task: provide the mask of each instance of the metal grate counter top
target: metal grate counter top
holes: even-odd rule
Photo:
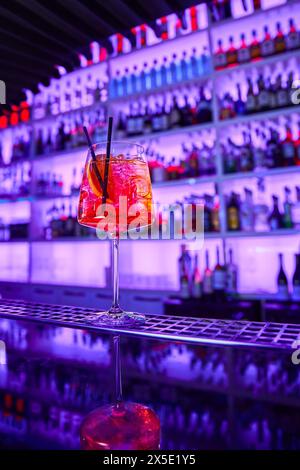
[[[179,341],[202,345],[215,345],[235,347],[248,347],[289,350],[298,346],[294,343],[300,340],[300,325],[243,321],[223,320],[217,319],[181,317],[168,315],[147,315],[146,324],[136,329],[112,328],[95,325],[91,320],[95,315],[97,310],[71,306],[66,306],[2,299],[0,303],[0,318],[37,322],[50,325],[110,333],[117,333],[139,337],[162,339],[173,341]]]

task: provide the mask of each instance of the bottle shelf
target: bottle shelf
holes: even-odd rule
[[[180,179],[176,180],[168,180],[160,182],[156,182],[152,183],[152,187],[155,188],[164,188],[174,186],[192,186],[198,184],[200,184],[213,183],[217,181],[217,175],[212,175],[210,176],[204,176],[185,178]]]
[[[19,196],[21,197],[16,197],[4,198],[0,199],[0,204],[6,204],[22,202],[30,202],[32,198],[30,197],[32,196]]]
[[[93,104],[83,106],[79,108],[70,109],[68,110],[62,111],[56,114],[50,114],[43,117],[39,119],[33,118],[30,120],[30,124],[38,126],[39,124],[43,124],[48,121],[54,121],[69,115],[77,113],[86,112],[90,111],[90,112],[107,107],[108,103],[108,100],[107,100],[103,102],[100,101],[92,103]],[[98,65],[100,64],[96,64],[94,65]]]
[[[45,201],[57,199],[65,199],[78,198],[79,196],[79,192],[77,193],[70,194],[44,195],[35,195],[35,193],[32,197],[32,201]]]
[[[291,114],[300,112],[300,105],[295,105],[284,108],[281,108],[268,111],[263,111],[247,115],[244,115],[229,119],[223,120],[217,120],[216,126],[220,128],[228,127],[231,125],[245,124],[249,122],[256,121],[264,121],[275,118],[288,116]]]
[[[274,64],[281,61],[287,61],[295,58],[300,56],[300,48],[295,50],[289,51],[279,54],[273,55],[269,57],[261,58],[260,60],[252,61],[234,66],[225,68],[220,70],[215,70],[214,72],[216,79],[221,78],[225,75],[230,75],[236,72],[241,72],[239,71],[256,68],[261,68],[265,66]]]
[[[224,233],[224,237],[227,238],[243,238],[264,237],[278,237],[283,236],[300,235],[300,229],[279,229],[277,230],[272,230],[264,232],[257,232],[253,231],[249,232],[243,231],[227,231]]]
[[[212,79],[212,72],[206,74],[200,75],[198,77],[182,81],[175,83],[169,84],[159,87],[132,94],[109,99],[109,104],[121,104],[127,101],[138,100],[145,97],[168,92],[189,86],[195,85],[199,85],[204,82],[208,80]]]
[[[0,240],[0,244],[5,244],[10,243],[8,244],[15,243],[30,243],[30,239],[26,238],[25,239],[21,239],[5,240]]]
[[[257,178],[270,177],[280,175],[287,175],[300,172],[300,166],[292,166],[288,167],[282,167],[270,169],[255,170],[250,172],[242,172],[223,174],[220,178],[225,181],[229,180],[233,180],[253,178]]]
[[[62,157],[66,157],[70,155],[75,156],[73,155],[79,154],[77,155],[82,154],[86,155],[88,150],[88,145],[84,146],[83,146],[70,149],[62,150],[54,152],[48,153],[50,154],[39,155],[33,156],[31,160],[33,163],[38,162],[49,160]]]

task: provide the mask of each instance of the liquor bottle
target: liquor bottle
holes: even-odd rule
[[[279,143],[279,137],[278,133],[275,129],[271,128],[270,129],[270,135],[266,143],[266,148],[265,161],[267,168],[274,168],[280,166],[281,156],[281,151]]]
[[[257,38],[257,34],[255,29],[253,29],[252,32],[252,40],[250,46],[250,57],[252,61],[259,60],[261,57],[261,47],[259,42]]]
[[[60,102],[60,88],[58,83],[55,88],[55,92],[53,96],[52,94],[51,105],[51,113],[52,115],[56,115],[60,113],[61,109]]]
[[[247,171],[245,172],[252,171],[253,169],[253,162],[252,149],[253,147],[251,139],[251,133],[247,134],[246,132],[243,132],[243,144],[240,148],[240,171],[242,172]]]
[[[209,266],[209,253],[207,249],[205,252],[206,266],[204,271],[203,280],[203,294],[207,296],[209,296],[211,295],[213,291],[212,286],[212,272]]]
[[[220,258],[219,247],[217,247],[216,250],[216,254],[217,260],[212,276],[212,284],[214,295],[218,298],[223,296],[225,291],[226,283],[226,273],[225,268],[224,266],[220,264]]]
[[[279,299],[284,300],[288,299],[289,296],[288,285],[287,277],[284,270],[283,265],[283,254],[279,252],[279,270],[277,278],[277,295]]]
[[[177,100],[176,95],[173,95],[172,103],[170,112],[169,117],[170,127],[173,128],[178,127],[181,125],[182,121],[181,111],[178,104]]]
[[[133,72],[130,77],[131,85],[131,90],[133,94],[135,94],[139,92],[141,92],[140,82],[137,70],[138,70],[136,65],[134,65],[133,70]]]
[[[199,97],[196,108],[197,121],[200,123],[210,122],[212,119],[212,117],[211,100],[208,99],[205,94],[204,88],[205,87],[201,86],[199,92]]]
[[[226,294],[230,296],[233,295],[237,294],[238,290],[237,286],[238,276],[238,270],[237,266],[233,261],[233,251],[230,247],[229,252],[229,261],[226,266]]]
[[[225,68],[227,65],[227,56],[223,48],[223,44],[221,39],[219,39],[217,45],[218,43],[218,47],[216,52],[214,56],[214,64],[216,69],[219,70]]]
[[[296,254],[295,257],[295,269],[292,282],[293,282],[292,299],[295,300],[299,301],[300,299],[300,254]]]
[[[247,76],[247,80],[248,88],[246,102],[246,113],[249,114],[256,112],[258,109],[257,97],[254,93],[253,86],[253,84],[250,78],[248,77]]]
[[[156,58],[155,60],[154,58],[153,65],[150,70],[150,87],[151,89],[155,89],[159,86],[158,75],[158,71],[157,66],[158,62]]]
[[[191,262],[191,257],[187,249],[185,244],[181,245],[181,255],[178,261],[179,267],[180,289],[180,297],[186,299],[190,297],[190,284]]]
[[[74,107],[77,108],[81,108],[82,106],[82,86],[80,77],[78,77],[77,80],[75,88],[75,98]]]
[[[279,209],[279,200],[277,196],[276,195],[272,195],[273,203],[273,208],[269,216],[268,220],[270,229],[273,230],[277,230],[281,228],[282,228],[283,223],[282,222],[282,215]]]
[[[281,53],[285,51],[286,49],[286,47],[285,38],[281,28],[281,24],[282,23],[278,22],[276,24],[276,35],[274,39],[274,44],[275,52],[277,53]]]
[[[247,188],[244,188],[245,196],[243,202],[241,203],[240,210],[241,230],[250,232],[254,230],[254,214],[253,195],[252,191]]]
[[[295,23],[294,25],[294,21],[291,17],[289,20],[289,31],[286,37],[286,46],[288,50],[290,50],[300,48],[300,32],[296,30]]]
[[[76,221],[73,216],[72,213],[72,203],[70,200],[69,209],[69,214],[67,218],[65,219],[64,228],[64,235],[68,237],[73,237],[75,234],[75,227]]]
[[[297,185],[295,189],[296,191],[296,201],[292,206],[292,218],[293,224],[296,229],[300,229],[300,187],[298,186]]]
[[[218,188],[216,184],[215,189],[215,194],[213,199],[213,203],[211,213],[211,227],[212,231],[216,232],[220,232],[220,200],[218,192]]]
[[[239,115],[244,115],[246,111],[246,104],[242,99],[241,93],[241,89],[240,84],[235,85],[237,86],[238,97],[236,101],[235,102],[235,109],[236,115],[241,116]]]
[[[296,166],[300,166],[300,120],[298,123],[298,136],[296,140],[294,141],[295,149],[295,164]]]
[[[291,130],[289,126],[287,124],[286,127],[286,135],[285,139],[281,142],[281,146],[282,160],[283,166],[293,166],[295,162],[295,148]]]
[[[269,32],[268,25],[264,26],[264,38],[262,42],[261,43],[261,54],[263,57],[273,55],[275,52],[274,43]]]
[[[266,88],[264,79],[262,75],[260,74],[257,81],[258,95],[257,97],[258,111],[265,111],[269,109],[270,107],[270,98],[268,89]]]
[[[171,65],[170,63],[170,69],[171,83],[176,83],[179,81],[178,70],[177,59],[177,55],[178,54],[174,53],[172,55]]]
[[[187,79],[192,78],[189,71],[189,64],[187,58],[187,52],[185,51],[183,51],[182,57],[180,61],[180,68],[181,76],[181,80],[184,81],[189,80]]]
[[[161,81],[161,85],[164,86],[170,83],[169,74],[168,75],[169,68],[167,64],[168,60],[167,57],[164,57],[163,60],[163,64],[162,64],[160,69]]]
[[[201,298],[202,296],[202,282],[200,272],[198,266],[198,256],[196,253],[194,260],[194,269],[192,277],[192,296],[195,298]]]
[[[230,36],[229,39],[229,47],[226,53],[227,66],[229,67],[237,65],[238,61],[238,56],[236,47],[234,45],[234,41],[233,36]]]
[[[259,128],[256,128],[255,131],[256,145],[253,146],[252,150],[253,164],[254,168],[258,170],[264,168],[265,166],[265,149],[262,144],[266,139],[265,134],[261,132]]]
[[[289,93],[286,85],[284,88],[282,81],[282,77],[280,73],[276,78],[275,87],[276,91],[276,95],[277,107],[282,108],[280,107],[285,107],[289,105]]]
[[[116,130],[116,134],[118,139],[121,139],[126,136],[126,118],[123,112],[119,112],[117,124]]]
[[[237,194],[233,192],[232,191],[227,205],[227,227],[229,231],[236,231],[240,230],[240,207],[238,199]]]
[[[132,102],[130,105],[129,113],[126,120],[126,132],[127,136],[131,136],[135,135],[136,131],[136,109]]]
[[[283,228],[293,228],[292,211],[292,204],[290,200],[290,198],[291,190],[287,187],[284,188],[285,195],[285,199],[283,205],[283,210],[284,208],[282,220],[283,224]]]
[[[258,192],[257,193],[257,202],[254,207],[255,221],[255,231],[260,232],[265,232],[269,230],[268,219],[268,214],[269,210],[265,200],[265,189],[264,180],[259,177],[257,185]]]
[[[243,32],[241,35],[241,43],[237,53],[237,57],[238,63],[242,63],[249,62],[251,59],[250,53],[250,49],[247,45],[245,39],[245,35]]]
[[[38,135],[36,140],[35,149],[35,154],[38,155],[43,155],[44,151],[44,149],[43,134],[42,129],[39,129],[38,131]]]
[[[150,79],[147,62],[145,62],[144,61],[143,68],[140,75],[141,85],[141,91],[143,92],[150,89]]]

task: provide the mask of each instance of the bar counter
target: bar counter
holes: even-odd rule
[[[37,322],[66,327],[83,329],[90,331],[117,333],[141,337],[183,342],[204,345],[239,347],[249,347],[275,349],[291,349],[300,338],[300,325],[289,324],[226,320],[206,318],[194,318],[166,315],[147,315],[146,324],[138,328],[112,328],[96,325],[93,320],[98,310],[94,309],[19,301],[5,299],[0,302],[0,317]]]
[[[300,325],[182,317],[167,315],[148,315],[144,326],[134,330],[113,330],[96,326],[90,321],[96,310],[90,309],[1,299],[0,306],[0,448],[29,449],[79,449],[79,426],[85,416],[99,405],[112,401],[114,382],[111,336],[117,333],[121,333],[124,399],[150,405],[159,414],[162,425],[161,449],[300,449],[300,367],[292,361],[293,353],[299,356],[295,342],[300,340]]]

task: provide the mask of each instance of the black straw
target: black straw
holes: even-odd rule
[[[91,152],[92,158],[95,163],[94,168],[95,173],[101,187],[103,194],[105,190],[105,189],[103,181],[100,173],[97,166],[96,161],[96,157],[94,149],[86,126],[83,126],[83,129],[86,136],[89,147]]]
[[[108,198],[107,188],[108,184],[108,179],[109,167],[111,148],[112,133],[113,121],[113,117],[109,116],[108,127],[107,137],[106,154],[105,164],[104,179],[104,184],[103,199],[103,203],[105,203],[107,198]]]

